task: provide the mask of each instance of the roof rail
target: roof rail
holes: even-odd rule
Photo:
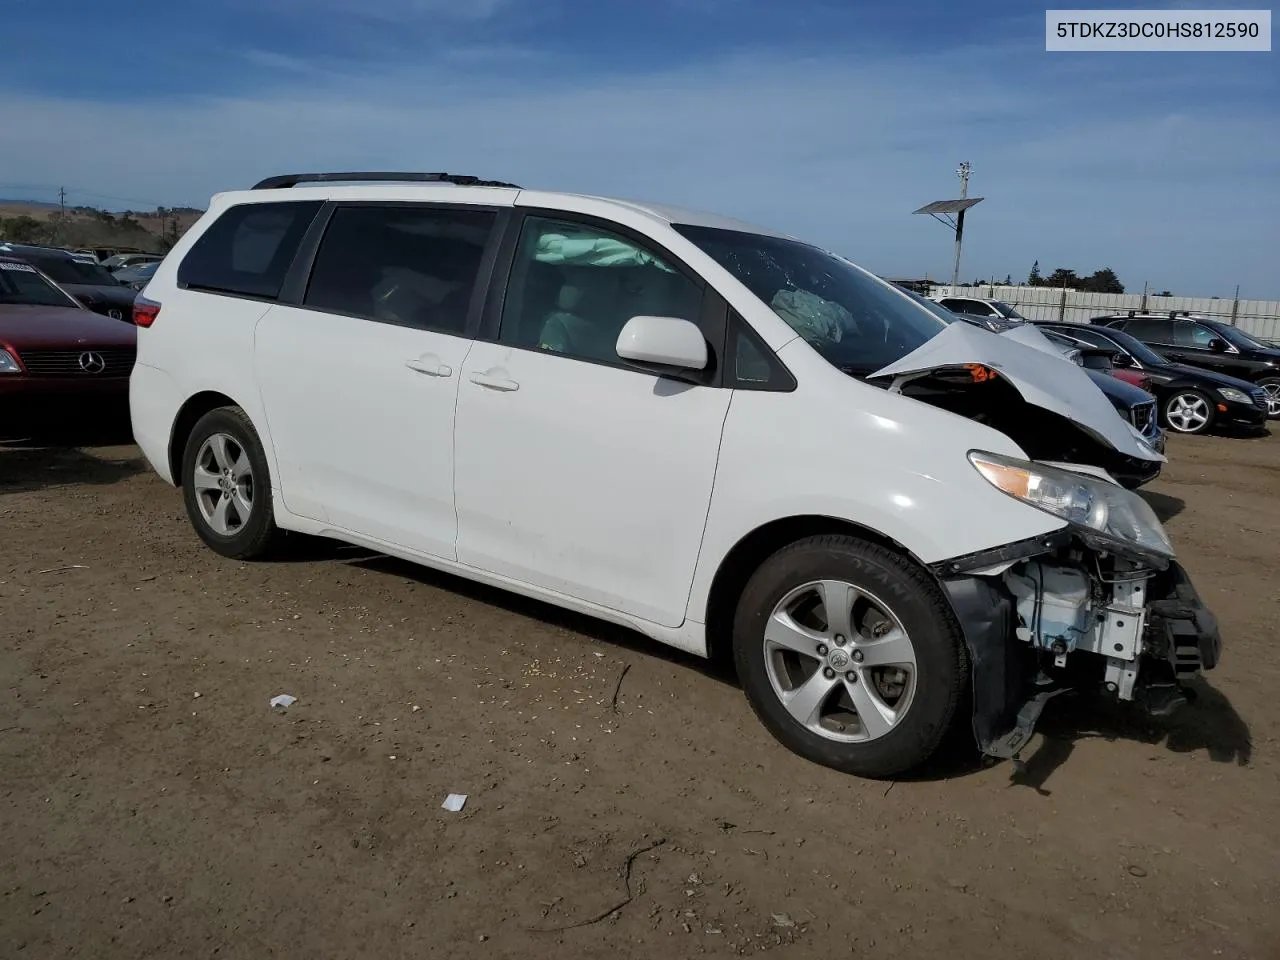
[[[458,175],[441,172],[416,172],[358,171],[354,172],[303,173],[280,175],[266,178],[253,186],[255,190],[286,188],[308,183],[355,182],[432,182],[449,183],[461,186],[484,186],[520,189],[516,184],[492,180],[485,180],[469,175]]]

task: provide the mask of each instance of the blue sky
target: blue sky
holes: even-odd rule
[[[909,212],[928,201],[956,195],[958,161],[973,162],[972,194],[986,197],[968,220],[962,278],[1024,276],[1037,258],[1042,269],[1113,267],[1131,290],[1170,288],[1180,294],[1280,298],[1280,69],[1275,54],[1046,54],[1043,7],[995,0],[884,3],[841,0],[204,0],[200,4],[155,0],[87,4],[79,0],[8,0],[4,7],[5,69],[0,74],[0,196],[51,200],[64,184],[72,201],[119,207],[147,203],[203,205],[213,192],[242,187],[265,175],[299,169],[449,169],[541,187],[633,197],[714,210],[809,238],[886,275],[948,276],[952,245],[944,227]]]

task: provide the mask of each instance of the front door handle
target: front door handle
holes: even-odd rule
[[[407,360],[405,364],[411,370],[431,376],[440,377],[449,377],[452,373],[451,367],[445,364],[435,355],[427,355],[420,358]]]
[[[471,382],[489,389],[506,392],[511,392],[519,389],[519,384],[511,379],[483,372],[472,373],[470,378]]]

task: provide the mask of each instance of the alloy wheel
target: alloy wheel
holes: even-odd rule
[[[1266,396],[1267,412],[1269,417],[1273,418],[1280,417],[1280,381],[1269,381],[1260,385]]]
[[[1166,407],[1166,419],[1173,430],[1183,433],[1195,433],[1205,429],[1211,418],[1211,412],[1208,401],[1200,395],[1187,393],[1175,396]]]
[[[193,475],[193,485],[201,515],[212,531],[223,537],[235,536],[249,520],[253,510],[254,498],[254,481],[252,468],[247,451],[232,435],[216,432],[207,438],[197,452]]]
[[[854,585],[840,580],[819,580],[794,588],[776,605],[766,624],[763,641],[767,675],[774,692],[792,718],[812,733],[840,742],[865,742],[883,737],[898,725],[912,705],[917,677],[915,649],[900,620],[884,602]]]

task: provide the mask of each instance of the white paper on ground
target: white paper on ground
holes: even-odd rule
[[[283,694],[273,697],[270,701],[270,707],[283,707],[287,708],[296,702],[297,698],[287,694]]]
[[[451,793],[446,798],[441,807],[450,812],[458,812],[462,810],[467,799],[467,795]]]

